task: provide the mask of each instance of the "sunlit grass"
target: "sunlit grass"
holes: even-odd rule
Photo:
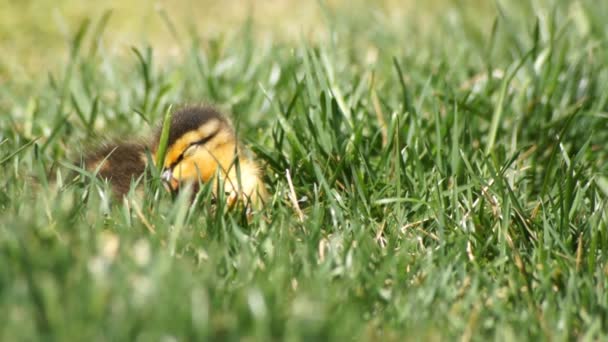
[[[280,340],[605,339],[607,334],[608,172],[608,80],[605,25],[608,6],[591,1],[564,3],[558,1],[520,2],[479,7],[477,3],[433,1],[423,8],[387,2],[376,9],[332,3],[308,5],[316,15],[296,23],[298,35],[284,40],[282,23],[273,29],[263,20],[237,14],[225,24],[214,14],[218,27],[213,34],[192,30],[177,3],[164,20],[157,10],[144,6],[158,25],[140,37],[126,20],[131,14],[118,3],[111,13],[82,8],[66,1],[66,33],[55,37],[41,25],[42,34],[49,34],[49,64],[4,63],[0,89],[0,217],[0,339],[115,340]],[[231,115],[241,137],[262,162],[270,197],[265,209],[248,219],[242,210],[224,211],[213,207],[205,188],[192,205],[188,192],[172,198],[148,178],[140,180],[145,196],[132,192],[124,199],[112,199],[107,185],[77,168],[80,155],[105,138],[145,138],[161,121],[168,106],[200,102],[214,104]],[[275,16],[287,23],[299,14],[281,1]],[[124,48],[117,54],[113,37],[124,29]],[[314,22],[314,38],[300,25]],[[265,28],[276,34],[258,35]]]

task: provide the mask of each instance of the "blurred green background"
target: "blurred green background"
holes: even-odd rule
[[[20,72],[28,74],[42,72],[57,65],[68,52],[68,42],[83,21],[101,18],[106,12],[110,12],[109,21],[103,36],[103,44],[110,54],[126,54],[135,42],[147,42],[155,48],[155,55],[169,57],[182,52],[178,39],[195,33],[203,39],[230,34],[249,21],[258,38],[268,40],[315,40],[327,37],[328,13],[336,13],[344,20],[358,20],[368,23],[376,21],[384,30],[392,27],[397,30],[404,25],[415,26],[422,33],[434,32],[439,21],[445,20],[453,7],[463,8],[475,18],[475,25],[488,30],[495,15],[495,6],[489,1],[471,0],[461,1],[439,0],[422,1],[408,0],[376,0],[372,1],[356,0],[301,1],[287,0],[262,0],[194,1],[190,0],[158,1],[135,0],[131,1],[105,0],[92,2],[72,0],[55,1],[45,0],[2,0],[0,15],[0,48],[2,52],[0,77],[19,77]]]

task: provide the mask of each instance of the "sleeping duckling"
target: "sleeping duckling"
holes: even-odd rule
[[[260,169],[256,162],[248,156],[236,137],[234,130],[228,119],[215,109],[208,107],[186,107],[172,114],[166,155],[164,160],[162,178],[172,191],[178,191],[181,186],[186,183],[192,183],[196,186],[199,181],[206,183],[212,180],[214,194],[217,189],[217,182],[221,179],[223,183],[223,190],[227,197],[228,205],[231,206],[240,200],[247,204],[259,205],[266,195],[266,191],[262,182]],[[157,152],[161,129],[157,130],[154,149]]]
[[[215,197],[219,178],[223,183],[223,190],[226,195],[229,207],[234,205],[239,200],[246,204],[259,205],[266,196],[266,191],[262,182],[260,169],[255,161],[248,156],[237,139],[231,124],[221,113],[210,107],[186,107],[172,114],[166,155],[163,164],[162,178],[171,192],[177,192],[184,184],[191,183],[196,187],[199,181],[205,183],[212,181]],[[86,169],[93,172],[99,167],[98,176],[109,181],[116,196],[122,197],[129,191],[131,182],[139,177],[145,172],[147,163],[146,152],[147,144],[126,142],[108,145],[85,158]],[[151,148],[153,155],[157,154],[162,127],[159,127],[155,135],[154,142]]]

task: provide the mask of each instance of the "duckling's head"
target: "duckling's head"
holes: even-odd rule
[[[237,142],[232,128],[228,119],[215,109],[208,107],[187,107],[172,113],[166,156],[164,160],[162,177],[173,190],[177,190],[180,184],[187,182],[207,181],[213,178],[219,168],[227,170],[233,161]],[[161,129],[159,128],[156,137],[156,144],[158,144]],[[158,146],[154,149],[158,151]]]

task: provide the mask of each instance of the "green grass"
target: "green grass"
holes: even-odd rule
[[[49,51],[66,57],[62,65],[32,78],[16,77],[20,70],[5,70],[0,85],[0,301],[0,340],[294,340],[537,340],[599,340],[608,338],[608,91],[606,3],[590,0],[571,2],[553,1],[501,3],[483,11],[459,1],[419,21],[393,17],[390,12],[355,7],[347,12],[321,6],[327,39],[285,41],[258,39],[254,20],[214,38],[200,38],[174,20],[182,50],[177,57],[158,59],[159,49],[142,41],[132,41],[134,54],[115,55],[100,42],[107,22],[102,14],[73,29],[68,51]],[[241,211],[213,210],[204,191],[192,206],[187,193],[172,200],[152,179],[142,179],[145,197],[133,193],[125,200],[111,200],[108,185],[82,174],[77,178],[69,166],[86,147],[108,137],[145,137],[161,120],[169,105],[211,102],[232,115],[241,136],[263,163],[270,197],[265,208],[248,222]]]

